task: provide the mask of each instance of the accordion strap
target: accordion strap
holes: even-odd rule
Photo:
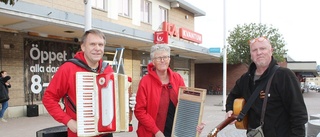
[[[66,61],[67,62],[71,62],[83,68],[84,68],[90,72],[94,72],[89,66],[82,61],[76,58],[73,58]],[[102,67],[101,68],[100,73],[103,73],[105,68],[108,66],[108,63],[103,61],[102,63]]]

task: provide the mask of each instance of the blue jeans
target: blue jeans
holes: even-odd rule
[[[2,104],[2,108],[0,112],[0,118],[3,118],[3,116],[5,112],[8,107],[8,101],[1,103]]]

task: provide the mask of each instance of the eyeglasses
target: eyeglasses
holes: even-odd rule
[[[256,38],[255,38],[248,41],[249,45],[251,45],[258,41],[259,42],[261,42],[268,39],[264,36]]]
[[[157,61],[158,62],[163,61],[161,60],[166,61],[171,57],[167,56],[163,56],[161,57],[154,57],[153,59]]]

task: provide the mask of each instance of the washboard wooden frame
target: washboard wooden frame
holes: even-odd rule
[[[176,109],[174,120],[172,132],[172,137],[188,137],[186,136],[194,137],[198,137],[200,134],[196,131],[196,127],[202,122],[202,118],[204,106],[204,102],[206,97],[206,89],[197,88],[185,87],[180,87],[179,91],[177,108]]]

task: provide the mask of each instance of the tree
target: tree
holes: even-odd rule
[[[0,2],[2,2],[6,4],[8,4],[9,1],[9,4],[13,6],[14,5],[16,1],[19,1],[17,0],[0,0]]]
[[[281,34],[278,33],[278,29],[272,27],[272,26],[268,27],[267,25],[262,24],[250,23],[252,24],[237,25],[234,29],[233,31],[230,31],[230,35],[227,39],[229,46],[227,50],[227,60],[228,64],[234,64],[243,63],[248,65],[252,62],[251,59],[250,54],[249,45],[248,41],[253,38],[256,38],[262,36],[266,36],[269,40],[271,44],[274,49],[273,53],[273,57],[278,61],[280,62],[284,61],[284,56],[288,50],[284,49],[285,43],[283,39]]]

